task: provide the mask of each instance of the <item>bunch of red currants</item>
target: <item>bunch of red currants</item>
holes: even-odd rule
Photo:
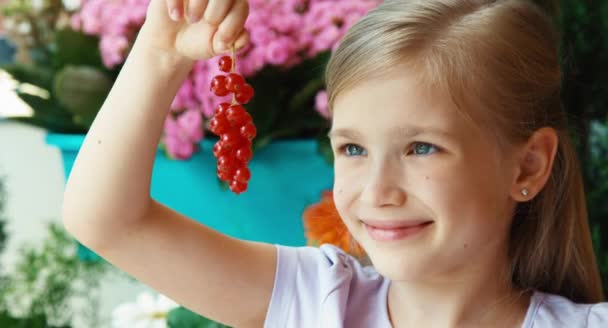
[[[246,191],[251,175],[250,171],[247,165],[252,157],[252,140],[256,137],[257,131],[251,116],[242,105],[248,103],[255,93],[253,89],[240,74],[234,72],[235,56],[233,51],[231,56],[224,56],[220,58],[219,65],[220,70],[229,74],[215,76],[211,83],[211,91],[218,96],[224,96],[233,93],[232,103],[221,103],[215,110],[214,116],[209,123],[210,130],[220,138],[213,148],[214,155],[217,159],[217,175],[223,181],[228,182],[232,192],[239,194]]]

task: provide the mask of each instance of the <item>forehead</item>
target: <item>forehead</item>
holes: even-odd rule
[[[396,127],[417,126],[423,128],[456,132],[460,129],[465,129],[471,126],[460,112],[447,93],[437,88],[427,87],[419,82],[416,74],[407,74],[407,71],[400,70],[388,76],[362,82],[347,90],[337,95],[333,108],[333,124],[332,129],[350,128],[362,131],[388,131]]]

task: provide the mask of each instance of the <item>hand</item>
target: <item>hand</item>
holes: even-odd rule
[[[249,40],[249,34],[244,28],[245,22],[249,12],[249,6],[246,0],[151,0],[144,25],[141,30],[137,42],[145,44],[140,44],[169,54],[173,56],[183,57],[193,60],[205,60],[230,50],[233,44],[237,50],[246,45]]]

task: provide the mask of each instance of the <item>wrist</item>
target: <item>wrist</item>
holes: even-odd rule
[[[150,61],[153,63],[154,67],[162,70],[175,72],[184,74],[190,72],[194,65],[195,61],[174,51],[158,46],[158,40],[159,36],[152,35],[148,32],[145,23],[142,27],[132,48],[129,57],[132,54],[137,57],[143,57],[145,61]]]

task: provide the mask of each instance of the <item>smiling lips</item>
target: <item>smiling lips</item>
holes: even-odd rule
[[[387,241],[404,239],[420,232],[425,228],[433,223],[433,221],[425,220],[398,220],[394,221],[384,220],[363,220],[365,227],[372,239],[379,241]]]

